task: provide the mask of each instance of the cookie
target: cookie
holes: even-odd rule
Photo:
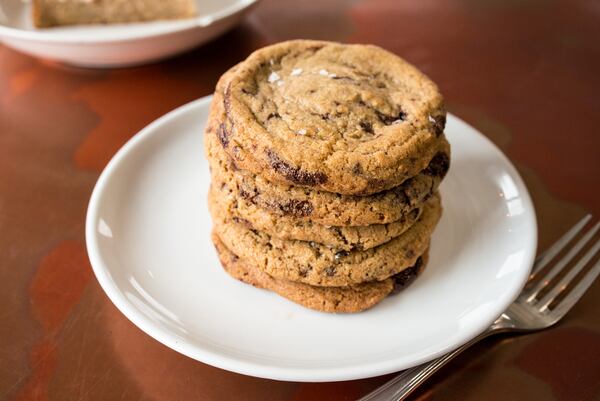
[[[419,257],[414,265],[404,270],[397,275],[382,281],[371,282],[347,287],[318,287],[274,278],[270,276],[246,261],[242,260],[228,249],[224,245],[217,235],[213,233],[212,239],[224,270],[234,278],[257,287],[273,291],[279,295],[305,307],[319,311],[335,313],[346,313],[359,312],[371,308],[389,295],[407,287],[423,270],[427,261],[427,253]]]
[[[215,130],[219,130],[218,116],[218,102],[214,102],[205,132],[205,152],[209,162],[213,178],[236,191],[239,197],[250,203],[279,216],[293,218],[331,226],[360,226],[391,223],[400,220],[428,198],[436,189],[449,168],[449,156],[445,151],[450,149],[446,147],[426,168],[397,187],[372,195],[364,196],[341,195],[323,191],[311,190],[293,185],[275,184],[258,175],[239,169],[223,150]]]
[[[341,251],[313,242],[283,240],[248,227],[242,222],[237,222],[228,214],[222,203],[209,200],[208,204],[213,220],[215,232],[228,248],[234,253],[274,278],[300,282],[312,285],[334,287],[353,285],[369,281],[381,281],[413,265],[418,257],[428,248],[431,235],[441,215],[440,197],[436,194],[424,204],[422,214],[417,222],[401,235],[379,246],[363,251]]]
[[[32,5],[33,22],[37,28],[79,24],[100,24],[123,23],[188,18],[197,16],[196,2],[192,0],[104,0],[100,1],[88,0],[33,0]]]
[[[276,44],[256,51],[223,78],[220,84],[224,89],[224,105],[227,117],[221,135],[226,150],[240,168],[251,171],[272,181],[348,195],[368,195],[395,187],[425,168],[438,152],[446,115],[442,98],[435,84],[411,65],[389,52],[372,45],[345,45],[331,42],[296,40]]]
[[[212,183],[209,197],[214,202],[219,202],[229,215],[237,222],[241,222],[249,228],[261,231],[281,239],[291,240],[312,241],[340,250],[366,250],[382,244],[400,235],[416,222],[421,213],[421,208],[417,207],[397,221],[385,224],[376,224],[368,226],[328,226],[288,216],[279,216],[261,208],[237,196],[236,191],[230,188],[226,184],[217,180]]]

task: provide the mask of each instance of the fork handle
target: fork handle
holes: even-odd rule
[[[431,361],[406,370],[391,380],[367,395],[357,401],[398,401],[403,400],[421,384],[441,368],[470,346],[487,337],[495,331],[489,329],[455,350],[448,353]]]

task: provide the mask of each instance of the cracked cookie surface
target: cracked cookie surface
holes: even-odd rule
[[[414,67],[398,57],[376,46],[364,45],[344,45],[330,42],[299,40],[281,43],[258,50],[223,76],[217,88],[224,91],[223,105],[227,117],[221,131],[221,142],[230,156],[235,159],[239,167],[260,175],[273,182],[285,183],[349,195],[367,195],[395,187],[425,168],[438,152],[445,123],[445,112],[442,98],[435,84]]]
[[[310,242],[291,240],[282,240],[257,230],[249,228],[242,222],[236,222],[225,210],[222,203],[209,200],[208,204],[213,220],[215,231],[228,249],[264,272],[275,278],[305,283],[318,286],[335,287],[352,285],[370,281],[380,281],[392,276],[413,265],[419,255],[423,254],[429,245],[430,238],[441,215],[440,195],[436,194],[424,204],[421,216],[405,233],[377,247],[362,251],[346,251],[333,249],[321,244]]]
[[[359,312],[371,308],[392,293],[402,289],[411,284],[423,270],[427,262],[427,253],[418,258],[414,265],[406,269],[397,275],[382,281],[373,282],[346,287],[318,287],[296,282],[278,279],[272,277],[255,267],[247,261],[241,259],[227,248],[213,231],[212,239],[216,249],[223,268],[229,275],[236,279],[254,286],[272,291],[279,295],[305,307],[323,312],[338,313],[348,313]]]
[[[219,140],[218,131],[222,123],[218,91],[213,101],[205,133],[205,152],[209,162],[213,179],[225,184],[245,201],[279,216],[305,220],[324,225],[337,226],[361,226],[392,223],[400,220],[425,201],[437,188],[449,168],[449,148],[444,140],[445,146],[426,168],[397,187],[378,193],[366,196],[341,195],[324,191],[312,190],[294,185],[276,184],[248,171],[238,169],[235,163],[223,149]]]

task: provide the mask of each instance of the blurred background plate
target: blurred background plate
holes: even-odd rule
[[[31,15],[31,4],[16,0],[0,0],[0,39],[5,45],[30,55],[78,66],[99,68],[120,67],[138,65],[162,59],[185,51],[202,44],[224,33],[236,25],[252,5],[256,4],[258,0],[196,0],[199,14],[196,18],[181,20],[120,24],[70,26],[38,29],[33,26]]]

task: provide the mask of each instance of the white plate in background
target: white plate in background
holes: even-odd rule
[[[194,18],[178,20],[119,24],[95,25],[80,25],[37,29],[33,25],[31,15],[31,4],[18,0],[0,0],[0,41],[5,45],[30,55],[78,66],[102,68],[132,66],[159,60],[183,52],[206,42],[229,30],[239,22],[245,13],[258,0],[197,0],[198,16]]]
[[[432,239],[429,264],[423,273],[411,286],[369,310],[358,314],[327,314],[306,309],[274,294],[234,280],[222,270],[210,240],[211,223],[206,198],[210,180],[207,162],[203,155],[203,132],[211,98],[207,97],[181,107],[152,123],[133,138],[115,155],[98,180],[89,204],[86,226],[87,247],[94,271],[101,285],[115,305],[137,326],[162,343],[188,356],[217,367],[253,376],[292,381],[333,381],[363,378],[398,371],[430,360],[458,347],[485,329],[517,296],[528,275],[533,261],[537,238],[535,213],[527,190],[513,165],[488,139],[455,116],[449,115],[445,133],[452,146],[451,168],[441,187],[444,213]]]

